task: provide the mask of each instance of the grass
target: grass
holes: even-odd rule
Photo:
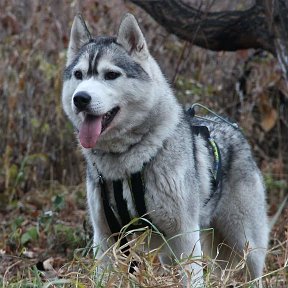
[[[0,250],[0,279],[2,287],[110,287],[181,287],[181,278],[183,274],[190,279],[190,275],[186,268],[190,264],[196,260],[191,257],[181,259],[173,266],[161,266],[158,256],[161,247],[147,252],[144,248],[151,238],[153,232],[149,230],[138,230],[136,235],[128,241],[130,254],[126,255],[122,252],[125,247],[120,247],[120,241],[112,245],[104,254],[109,260],[109,265],[104,262],[105,270],[99,270],[104,258],[93,259],[91,243],[91,229],[87,223],[86,214],[84,187],[80,186],[68,189],[59,185],[46,191],[38,191],[36,195],[44,206],[37,210],[33,209],[32,193],[28,193],[17,205],[13,202],[9,213],[5,215],[2,228]],[[246,261],[249,251],[248,245],[236,267],[226,267],[221,270],[216,260],[205,256],[202,261],[205,273],[205,279],[206,287],[240,287],[253,287],[252,283],[247,282],[241,275],[245,275]],[[286,231],[286,237],[283,241],[271,239],[271,247],[268,251],[265,272],[263,278],[264,287],[286,287],[288,283],[288,236]],[[132,261],[137,261],[138,265],[133,274],[128,273]],[[123,236],[132,235],[124,227]],[[169,245],[169,240],[162,239]],[[21,213],[15,210],[20,209]],[[219,278],[219,268],[221,273]],[[98,270],[98,275],[94,272]]]
[[[178,273],[186,266],[195,261],[191,258],[187,259],[182,259],[176,266],[163,268],[158,261],[158,248],[149,252],[144,252],[143,248],[144,244],[151,236],[148,230],[129,242],[131,247],[129,256],[124,255],[121,251],[124,247],[120,247],[118,242],[105,252],[105,256],[109,258],[110,265],[106,265],[104,271],[100,271],[97,275],[95,271],[99,270],[99,266],[103,260],[101,259],[92,259],[91,253],[87,253],[86,249],[77,249],[72,260],[59,268],[45,271],[39,271],[35,265],[22,270],[21,274],[18,273],[16,277],[9,280],[4,277],[2,280],[3,284],[3,288],[10,287],[100,287],[181,287],[181,278],[183,275]],[[253,287],[253,282],[244,282],[240,281],[237,275],[245,270],[247,253],[244,253],[245,257],[242,258],[235,268],[227,268],[221,271],[221,277],[218,279],[214,272],[219,268],[213,259],[205,258],[202,263],[205,270],[205,287],[232,287]],[[285,266],[280,267],[275,271],[264,274],[263,279],[264,287],[286,287],[287,283],[287,257]],[[137,261],[138,265],[133,274],[129,273],[129,266],[132,261]],[[280,245],[270,250],[268,254],[272,254],[282,246]],[[190,278],[189,272],[184,270],[185,275]],[[20,260],[13,265],[19,264]]]

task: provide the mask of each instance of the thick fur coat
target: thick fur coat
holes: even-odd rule
[[[241,254],[247,242],[253,250],[248,257],[248,268],[252,280],[262,275],[268,239],[268,225],[265,200],[265,190],[261,174],[253,159],[249,145],[240,131],[218,119],[200,120],[189,117],[178,102],[158,65],[149,52],[143,35],[135,19],[131,14],[127,14],[121,22],[117,37],[92,37],[80,15],[76,16],[72,28],[65,71],[62,97],[64,110],[74,126],[87,163],[87,196],[90,216],[94,231],[94,246],[101,244],[105,250],[105,241],[111,234],[104,214],[99,175],[103,176],[108,185],[107,193],[112,207],[116,206],[112,193],[111,182],[120,178],[123,184],[123,193],[131,216],[137,216],[128,182],[128,176],[143,169],[145,190],[145,203],[152,223],[165,234],[171,248],[178,259],[192,255],[197,259],[201,258],[203,250],[214,256],[211,246],[205,237],[200,238],[202,229],[213,228],[215,235],[214,248],[223,241]],[[204,125],[209,128],[211,137],[215,140],[221,152],[222,164],[222,176],[221,181],[215,192],[211,180],[214,161],[213,154],[206,139],[200,134],[193,133],[193,125]],[[189,267],[194,279],[203,277],[201,263],[196,262]],[[164,264],[170,261],[171,251],[164,247],[161,260]],[[161,245],[156,236],[154,246]]]

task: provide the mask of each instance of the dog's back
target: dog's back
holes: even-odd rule
[[[217,251],[219,253],[218,258],[224,257],[223,255],[233,258],[231,255],[233,250],[237,253],[242,252],[246,242],[248,248],[253,250],[248,257],[248,265],[252,278],[256,278],[261,276],[264,265],[264,261],[268,242],[268,236],[269,232],[265,198],[265,189],[261,173],[256,164],[253,158],[250,146],[239,128],[231,123],[227,124],[217,117],[208,117],[207,121],[194,118],[191,122],[192,125],[203,125],[209,128],[211,138],[214,139],[218,146],[221,154],[221,182],[215,194],[212,193],[211,205],[209,207],[209,200],[203,207],[204,209],[201,224],[202,228],[214,227],[213,235],[214,239],[213,245],[204,245],[208,251],[210,255],[216,256],[217,245],[223,242],[228,246],[222,247],[223,253],[221,253],[221,249]],[[207,217],[207,209],[210,209],[209,217]],[[230,254],[227,254],[227,250],[230,250]],[[215,197],[215,201],[213,203],[213,197]]]

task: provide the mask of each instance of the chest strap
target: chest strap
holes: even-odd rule
[[[145,199],[145,187],[143,175],[143,168],[142,171],[132,174],[128,179],[128,185],[130,189],[132,200],[134,203],[137,214],[140,219],[132,224],[129,224],[133,219],[131,217],[128,208],[127,202],[123,195],[123,180],[117,180],[112,182],[113,190],[112,197],[114,197],[118,214],[120,219],[117,218],[110,204],[106,180],[101,177],[100,179],[101,192],[105,216],[112,234],[116,234],[114,236],[115,241],[118,241],[119,237],[121,240],[121,246],[127,243],[127,239],[124,237],[120,237],[119,233],[121,232],[122,227],[128,224],[130,225],[127,227],[128,231],[139,228],[143,227],[147,227],[152,228],[151,224],[151,220],[147,214]],[[144,219],[148,221],[142,220]]]
[[[130,214],[128,209],[127,202],[124,198],[123,193],[123,180],[117,180],[112,182],[113,189],[113,193],[115,201],[118,214],[120,218],[121,223],[120,224],[109,202],[109,195],[106,182],[101,175],[100,177],[101,195],[102,197],[104,212],[109,228],[114,237],[116,243],[120,238],[120,247],[126,246],[126,249],[121,249],[123,253],[128,257],[130,253],[130,245],[124,245],[128,243],[127,238],[120,234],[121,229],[132,221]],[[126,231],[133,230],[137,228],[146,227],[152,228],[151,221],[147,214],[147,211],[145,201],[145,184],[143,176],[143,168],[142,171],[137,173],[132,174],[128,179],[128,183],[133,201],[137,212],[138,216],[141,217],[137,222],[129,225]],[[138,265],[137,261],[131,261],[129,268],[129,272],[132,273],[136,270],[134,268]],[[148,221],[142,220],[144,219]]]

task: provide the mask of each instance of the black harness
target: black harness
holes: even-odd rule
[[[145,201],[145,183],[143,177],[143,173],[144,167],[140,172],[132,174],[128,180],[128,184],[130,189],[137,213],[139,218],[134,221],[131,219],[127,205],[127,202],[124,198],[123,193],[123,180],[117,180],[112,182],[113,190],[113,194],[115,201],[118,214],[120,218],[120,223],[117,218],[110,204],[108,197],[107,184],[101,175],[100,176],[101,195],[103,202],[103,206],[106,219],[111,232],[113,234],[115,242],[120,241],[120,247],[122,247],[129,242],[128,241],[127,238],[120,234],[123,227],[127,225],[127,229],[124,231],[134,230],[138,228],[145,227],[152,229],[151,221],[147,213]],[[132,261],[129,268],[129,272],[132,273],[136,270],[134,268],[138,265],[137,261]],[[129,245],[125,245],[126,248],[120,250],[128,257],[130,253],[129,249]]]
[[[128,184],[135,208],[139,218],[137,221],[132,221],[127,205],[127,201],[124,199],[123,192],[123,178],[112,182],[113,192],[111,196],[114,198],[116,204],[118,219],[110,203],[108,190],[106,181],[100,174],[100,184],[105,216],[109,227],[113,235],[116,242],[120,239],[120,248],[129,241],[120,233],[122,228],[127,225],[127,229],[125,231],[133,230],[139,228],[146,227],[153,229],[152,223],[147,212],[145,200],[145,187],[144,172],[145,164],[141,171],[130,175],[127,179]],[[192,132],[196,135],[201,135],[207,142],[211,148],[209,149],[212,153],[214,158],[214,164],[213,171],[211,171],[211,179],[213,186],[213,190],[207,202],[211,199],[214,193],[218,188],[221,178],[221,160],[220,151],[215,141],[210,136],[209,129],[205,126],[192,126]],[[126,245],[127,248],[122,252],[129,256],[129,246]],[[208,203],[204,203],[205,206]]]
[[[124,237],[120,237],[119,233],[123,227],[129,224],[126,231],[132,230],[143,227],[147,227],[152,228],[151,224],[151,220],[147,214],[145,199],[145,184],[143,174],[144,166],[141,171],[133,174],[127,179],[130,190],[135,207],[138,217],[137,221],[132,221],[127,205],[127,201],[124,199],[123,192],[123,180],[117,180],[112,182],[113,190],[113,194],[115,201],[118,214],[121,219],[118,220],[110,204],[108,197],[107,184],[105,180],[101,175],[100,178],[101,194],[102,198],[105,216],[107,220],[111,232],[114,236],[115,241],[118,241],[120,238],[120,247],[127,243],[127,239]]]

